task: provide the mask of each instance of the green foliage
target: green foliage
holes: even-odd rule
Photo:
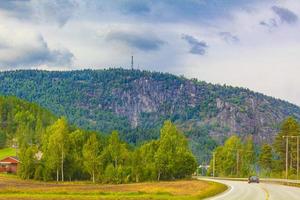
[[[186,132],[186,136],[190,139],[189,141],[189,145],[192,151],[196,157],[198,163],[208,163],[211,157],[210,158],[211,153],[217,146],[217,142],[209,136],[209,131],[213,129],[211,126],[199,126],[201,127],[196,127]]]
[[[286,138],[283,137],[285,136],[289,136],[290,138],[287,140],[289,140],[288,151],[290,152],[288,156],[288,160],[291,161],[290,168],[290,170],[296,169],[297,151],[297,141],[296,137],[295,138],[291,138],[291,135],[292,136],[300,136],[300,128],[298,123],[294,118],[290,117],[289,117],[282,123],[281,128],[279,133],[276,137],[273,146],[274,149],[276,154],[279,158],[279,162],[277,162],[278,166],[277,164],[276,170],[278,171],[282,171],[285,169],[285,165],[286,153],[285,155],[286,149]]]
[[[254,148],[253,141],[251,137],[247,138],[246,142],[244,144],[239,137],[235,135],[233,135],[225,141],[224,146],[220,146],[216,148],[214,152],[215,154],[215,174],[218,176],[244,177],[250,176],[253,171],[254,166],[255,162],[254,157]],[[211,167],[207,173],[211,174],[213,169]],[[211,159],[210,166],[213,166],[213,161]]]
[[[155,161],[155,157],[157,150],[159,147],[159,141],[151,141],[147,143],[146,143],[139,148],[140,150],[141,158],[143,158],[139,161],[140,163],[140,167],[143,169],[140,175],[140,180],[149,180],[153,181],[157,180],[157,171],[156,167],[157,165]]]
[[[56,169],[57,175],[57,182],[59,179],[59,168],[60,170],[61,176],[61,180],[64,181],[64,163],[69,152],[69,128],[67,122],[64,118],[60,118],[52,125],[47,129],[47,133],[49,136],[47,143],[43,145],[47,148],[44,149],[45,156],[44,156],[48,165],[46,165],[52,169]]]
[[[259,156],[259,164],[263,172],[266,176],[270,176],[272,168],[272,157],[273,159],[272,153],[272,149],[271,145],[267,144],[263,144],[261,148],[261,152]]]
[[[23,116],[31,116],[26,114],[18,116],[20,127],[26,127],[16,135],[20,144],[19,149],[20,166],[17,174],[24,179],[51,180],[61,181],[68,180],[83,180],[90,179],[94,182],[114,183],[118,183],[138,182],[150,180],[162,179],[166,180],[184,178],[191,175],[195,170],[197,165],[194,157],[188,147],[187,141],[185,137],[170,121],[166,121],[161,131],[161,135],[160,139],[146,143],[139,147],[133,148],[121,140],[117,131],[113,131],[109,137],[104,137],[97,133],[81,130],[74,127],[70,126],[65,118],[59,118],[52,124],[39,134],[39,138],[35,139],[37,134],[30,118]]]
[[[215,172],[217,176],[228,176],[245,177],[257,173],[262,176],[266,177],[285,178],[286,150],[287,135],[288,137],[288,177],[295,178],[297,173],[297,139],[300,135],[300,127],[298,122],[293,117],[289,117],[283,121],[279,132],[275,139],[274,143],[271,145],[266,143],[261,146],[257,157],[252,137],[247,137],[243,143],[238,136],[233,136],[226,140],[224,146],[219,146],[214,150],[215,156]],[[212,174],[213,167],[210,167],[208,174]],[[211,159],[210,166],[213,166],[213,159]]]
[[[164,179],[169,179],[182,178],[189,174],[191,174],[195,171],[196,167],[196,161],[194,157],[190,151],[189,152],[187,141],[183,134],[177,130],[176,126],[171,123],[171,121],[166,121],[161,131],[161,137],[159,142],[159,146],[155,155],[155,161],[158,172],[157,180]]]
[[[239,156],[243,157],[241,159],[241,173],[240,171],[241,176],[247,176],[247,175],[255,173],[255,169],[256,157],[254,144],[252,136],[248,136],[245,141],[243,147],[241,151],[242,154]]]
[[[13,95],[31,102],[35,102],[50,110],[58,116],[66,116],[70,123],[84,129],[98,131],[109,134],[114,130],[119,130],[120,138],[131,144],[138,145],[142,144],[146,141],[158,139],[161,126],[165,120],[170,119],[180,126],[194,121],[198,124],[208,125],[207,121],[211,120],[224,109],[225,104],[237,110],[239,114],[237,120],[244,129],[236,134],[243,134],[247,133],[256,134],[261,130],[259,126],[249,125],[248,120],[252,121],[258,112],[270,115],[272,123],[266,125],[265,129],[277,130],[278,116],[300,116],[300,110],[297,106],[253,92],[247,89],[210,84],[196,79],[190,80],[170,74],[136,70],[114,69],[106,70],[88,70],[57,72],[30,70],[20,70],[0,73],[0,94],[7,95]],[[28,138],[23,138],[27,141],[40,139],[39,135],[32,132],[38,132],[36,123],[44,125],[44,119],[39,122],[38,117],[32,112],[19,114],[18,119],[32,121],[32,113],[35,119],[25,127],[9,126],[4,135],[0,132],[0,146],[3,145],[3,140],[10,142],[16,132],[21,135],[23,130],[28,129],[32,134],[27,134]],[[209,136],[190,137],[191,147],[196,156],[199,163],[206,162],[211,158],[207,156],[214,147],[213,141]],[[217,130],[211,126],[205,126],[209,133],[229,133],[231,129],[227,127],[221,127]],[[16,113],[9,115],[0,115],[0,121],[13,121]],[[6,113],[6,109],[15,109],[10,104],[4,105],[0,104],[0,113]],[[191,129],[184,129],[184,132],[197,130],[200,126],[195,126]],[[258,103],[254,112],[250,102]],[[137,128],[132,121],[138,117]],[[146,104],[149,106],[134,106]],[[221,103],[217,106],[218,99]],[[3,128],[6,123],[2,123]],[[36,138],[31,137],[36,134]],[[218,142],[223,142],[221,138]]]
[[[26,179],[30,179],[34,178],[35,174],[36,164],[38,162],[36,156],[38,149],[36,146],[27,146],[29,147],[24,146],[22,147],[21,148],[19,154],[18,154],[21,161],[18,167],[18,173],[21,178]]]
[[[39,142],[41,139],[41,135],[45,130],[47,126],[54,122],[55,116],[48,111],[38,106],[38,105],[21,100],[14,97],[4,97],[0,96],[0,149],[7,146],[9,147],[13,145],[16,146],[21,146],[27,144],[31,144]]]
[[[99,169],[100,161],[100,144],[97,138],[96,134],[92,134],[89,138],[86,143],[83,147],[83,152],[84,166],[87,172],[91,175],[93,182],[95,182],[95,175],[96,177],[99,172],[98,169]]]

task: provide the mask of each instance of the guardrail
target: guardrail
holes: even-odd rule
[[[268,178],[260,178],[260,182],[262,182],[277,183],[284,184],[299,185],[300,187],[300,180],[284,179]],[[221,177],[215,177],[199,176],[195,176],[195,178],[204,178],[204,179],[206,178],[220,180],[225,180],[242,181],[248,181],[248,178],[237,178]]]

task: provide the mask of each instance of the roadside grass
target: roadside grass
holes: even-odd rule
[[[227,190],[229,188],[225,185],[220,183],[214,182],[210,182],[211,186],[212,187],[208,188],[205,192],[204,190],[201,194],[199,194],[198,198],[201,199],[202,199],[214,196],[223,192]]]
[[[182,180],[176,181],[154,182],[123,184],[116,185],[110,184],[93,184],[89,182],[66,182],[62,183],[50,182],[42,182],[30,180],[21,180],[15,176],[0,174],[0,200],[5,199],[27,200],[28,199],[47,199],[56,200],[79,199],[89,200],[96,199],[100,199],[137,200],[151,200],[149,199],[158,200],[197,200],[216,195],[226,190],[227,186],[217,183],[208,181],[196,180]]]
[[[5,157],[12,156],[16,156],[16,150],[13,148],[3,148],[5,149],[0,149],[0,160],[4,159]]]

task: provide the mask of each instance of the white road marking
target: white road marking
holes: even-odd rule
[[[231,186],[227,185],[230,189],[229,190],[224,192],[224,193],[211,198],[211,199],[215,199],[213,200],[223,198],[228,195],[234,190],[234,186]]]

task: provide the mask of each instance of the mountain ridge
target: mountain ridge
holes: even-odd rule
[[[266,142],[271,143],[278,130],[278,126],[285,117],[292,116],[300,120],[300,108],[294,104],[243,88],[208,83],[166,73],[114,68],[115,69],[93,70],[59,71],[23,70],[0,72],[0,95],[13,95],[29,101],[38,103],[58,115],[65,115],[73,123],[81,127],[108,133],[115,129],[123,133],[123,138],[132,143],[137,144],[147,140],[157,138],[162,122],[167,119],[174,121],[186,134],[190,139],[193,148],[199,155],[198,160],[208,159],[199,154],[208,154],[213,147],[215,142],[220,143],[234,133],[241,136],[253,135],[255,142],[259,144]]]
[[[281,101],[283,102],[300,108],[300,105],[297,105],[297,104],[285,99],[261,92],[258,92],[253,89],[247,87],[239,86],[235,86],[228,84],[224,83],[224,84],[219,83],[215,83],[198,79],[198,78],[191,77],[189,78],[182,74],[174,74],[167,72],[161,72],[153,70],[137,69],[133,69],[117,67],[108,67],[110,68],[96,69],[89,68],[77,69],[57,70],[37,69],[20,69],[4,70],[0,70],[0,74],[10,73],[15,72],[23,72],[34,71],[39,72],[54,73],[75,72],[79,72],[90,71],[99,72],[113,70],[137,71],[149,73],[157,73],[162,74],[169,75],[192,81],[195,81],[204,83],[209,85],[213,85],[223,87],[229,87],[231,88],[245,90],[251,92],[271,98],[275,100]]]

